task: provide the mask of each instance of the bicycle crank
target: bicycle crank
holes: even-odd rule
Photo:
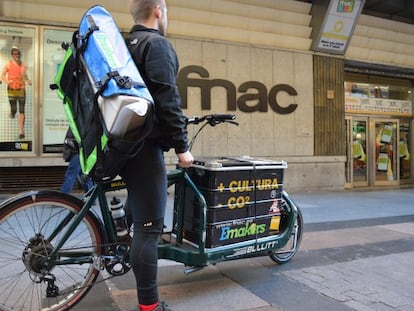
[[[107,256],[103,256],[105,268],[111,275],[115,276],[119,276],[124,274],[128,272],[131,268],[129,261],[129,253],[130,247],[126,244],[118,244],[115,249],[109,251]]]

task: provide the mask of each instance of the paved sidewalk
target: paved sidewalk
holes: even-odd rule
[[[411,267],[414,250],[414,189],[396,189],[398,190],[325,192],[317,193],[295,193],[291,196],[302,209],[305,225],[305,231],[300,251],[290,263],[278,267],[267,257],[254,258],[220,263],[189,275],[184,275],[184,265],[162,260],[159,268],[160,294],[175,311],[187,310],[230,311],[243,310],[260,311],[283,310],[287,311],[354,310],[362,311],[385,310],[405,311],[414,309],[414,274]],[[135,307],[136,295],[132,273],[123,277],[107,281],[113,299],[121,310],[129,310]]]
[[[304,217],[305,229],[300,250],[292,261],[284,265],[277,265],[267,256],[220,263],[188,275],[184,274],[185,267],[181,264],[164,260],[160,261],[159,278],[161,298],[166,300],[174,311],[234,311],[238,310],[255,311],[319,311],[323,310],[348,311],[403,311],[414,310],[414,273],[412,269],[414,254],[414,188],[403,189],[364,191],[350,191],[307,193],[291,193],[292,198],[300,207]],[[135,308],[136,298],[133,274],[131,272],[123,276],[108,280],[93,288],[88,296],[72,310],[79,311],[106,311],[131,310]],[[171,217],[171,208],[166,218]]]

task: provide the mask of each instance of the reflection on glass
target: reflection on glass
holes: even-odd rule
[[[394,99],[395,100],[411,100],[411,93],[412,85],[410,81],[406,79],[395,78],[378,76],[346,73],[344,86],[345,88],[345,95],[356,97],[369,98]]]
[[[410,149],[410,123],[411,122],[407,121],[405,122],[401,122],[400,125],[400,136],[399,147],[400,173],[400,179],[409,179],[411,176],[411,167],[410,163],[411,155],[409,151]]]
[[[396,123],[392,122],[377,122],[375,125],[375,146],[376,152],[375,156],[376,162],[376,174],[375,181],[392,181],[397,179],[395,167],[395,140],[395,136]]]
[[[353,164],[353,181],[356,182],[367,181],[367,166],[366,145],[367,121],[358,121],[354,120],[353,123],[353,142],[352,146]]]

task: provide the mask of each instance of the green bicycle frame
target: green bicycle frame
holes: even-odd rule
[[[92,260],[91,253],[83,251],[73,252],[75,251],[66,252],[61,250],[62,247],[83,219],[91,209],[96,200],[99,202],[103,223],[106,230],[106,237],[103,238],[105,242],[110,244],[118,242],[115,229],[113,225],[111,214],[108,205],[105,194],[107,192],[124,189],[127,185],[122,181],[106,181],[97,183],[83,197],[84,204],[78,213],[70,213],[65,217],[48,238],[49,242],[53,240],[69,222],[71,222],[58,243],[54,247],[52,251],[49,255],[49,258],[54,258],[54,265],[60,265],[67,264],[72,262],[77,264],[80,263],[90,263]],[[60,260],[56,259],[63,255],[73,259]]]

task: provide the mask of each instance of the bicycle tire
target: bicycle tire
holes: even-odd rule
[[[297,208],[297,216],[295,220],[294,229],[291,237],[287,243],[283,248],[277,249],[271,252],[269,252],[269,256],[272,260],[278,264],[284,264],[290,261],[294,257],[298,250],[302,239],[303,231],[303,217],[301,212],[299,208]],[[290,205],[289,201],[282,197],[282,204]],[[291,206],[287,206],[284,210],[291,210],[292,208]]]
[[[67,310],[71,308],[83,298],[87,293],[99,274],[92,259],[102,253],[102,238],[99,222],[92,212],[87,213],[75,230],[69,237],[56,257],[59,260],[69,259],[77,256],[90,254],[91,261],[89,263],[63,262],[49,261],[48,267],[40,263],[42,258],[46,258],[55,245],[62,237],[64,228],[67,228],[68,224],[59,229],[55,236],[48,240],[52,231],[57,229],[57,225],[67,215],[79,212],[82,206],[82,201],[73,196],[55,191],[33,191],[5,201],[0,206],[0,310],[6,311],[15,310],[39,310],[44,311]]]

